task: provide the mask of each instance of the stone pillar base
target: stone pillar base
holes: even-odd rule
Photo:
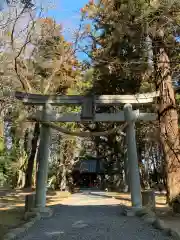
[[[156,209],[155,208],[155,194],[153,190],[145,190],[147,191],[142,191],[142,204],[143,206],[148,208],[152,210]]]

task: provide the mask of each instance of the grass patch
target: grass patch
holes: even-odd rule
[[[18,209],[18,207],[16,208],[9,209],[3,210],[1,208],[0,213],[0,239],[10,230],[24,223],[23,217],[24,213],[24,208],[20,207]]]

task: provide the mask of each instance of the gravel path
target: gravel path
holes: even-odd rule
[[[81,193],[75,194],[72,197],[64,201],[62,205],[56,206],[53,208],[55,213],[52,218],[46,219],[41,220],[32,227],[26,235],[18,239],[25,240],[47,240],[51,239],[58,240],[141,240],[168,240],[172,239],[164,235],[159,231],[154,229],[149,225],[144,223],[139,219],[135,217],[127,217],[121,215],[121,209],[119,205],[118,206],[119,201],[114,199],[107,198],[100,196],[91,195],[91,193],[85,192]]]

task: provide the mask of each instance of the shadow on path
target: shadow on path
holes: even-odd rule
[[[54,206],[52,208],[54,212],[54,216],[48,219],[43,219],[36,223],[29,231],[25,236],[20,236],[22,237],[18,239],[27,240],[48,240],[52,239],[71,240],[139,240],[170,240],[170,239],[157,230],[155,230],[135,217],[131,217],[129,218],[121,215],[122,211],[121,207],[117,204],[118,205],[107,205],[106,200],[103,206],[103,198],[98,205],[99,197],[97,197],[97,204],[95,201],[92,206],[90,201],[94,201],[94,196],[92,197],[87,195],[83,197],[83,193],[78,195],[80,196],[76,195],[72,198],[73,202],[66,203]],[[82,205],[86,203],[86,206]]]

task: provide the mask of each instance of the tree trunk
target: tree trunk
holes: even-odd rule
[[[126,192],[130,192],[130,188],[129,177],[129,171],[128,164],[127,153],[125,153],[124,156],[124,181],[125,187],[124,191]]]
[[[4,122],[2,117],[0,115],[0,154],[4,149]]]
[[[60,189],[61,191],[65,191],[67,187],[66,171],[66,167],[63,163],[62,167],[61,178]]]
[[[35,161],[34,166],[34,174],[33,178],[32,182],[33,180],[32,187],[36,188],[35,187],[36,185],[36,181],[37,173],[36,175],[37,171],[37,165],[38,167],[37,161],[38,147],[39,149],[40,138],[38,138],[37,146],[35,155],[34,160]]]
[[[153,46],[155,61],[155,75],[157,90],[161,91],[160,92],[159,103],[159,109],[158,109],[160,125],[160,137],[164,152],[165,158],[165,165],[167,177],[167,187],[168,203],[172,202],[174,198],[180,194],[180,162],[179,145],[178,122],[178,116],[176,106],[175,95],[172,83],[172,79],[171,72],[169,57],[167,53],[164,45],[163,36],[156,36],[156,37],[153,41]]]
[[[19,166],[18,174],[18,178],[17,187],[19,188],[23,188],[25,183],[25,173],[24,168],[26,161],[23,149],[24,142],[23,139],[18,139],[17,144],[18,149],[17,147],[18,151],[19,149],[18,158],[18,168]]]
[[[31,188],[32,186],[32,178],[34,163],[35,158],[37,149],[37,145],[40,132],[39,123],[36,123],[34,129],[33,137],[32,142],[31,153],[28,159],[28,163],[26,171],[25,188]]]
[[[25,132],[24,141],[24,149],[28,156],[30,155],[32,142],[32,136],[31,138],[32,132],[32,128],[28,127]]]
[[[17,187],[19,188],[23,188],[25,185],[25,174],[23,170],[24,169],[20,169],[18,172],[18,176]],[[22,157],[21,156],[19,161],[21,166],[23,166],[24,162],[24,158]]]

